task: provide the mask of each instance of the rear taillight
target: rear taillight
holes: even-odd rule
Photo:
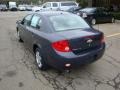
[[[71,51],[68,40],[62,40],[60,41],[54,42],[52,43],[52,47],[56,50],[62,52],[70,52]]]
[[[101,39],[101,43],[104,43],[105,42],[104,37],[104,35],[102,35]]]

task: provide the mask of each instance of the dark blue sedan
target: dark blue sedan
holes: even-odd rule
[[[104,37],[103,33],[99,31],[94,29],[90,26],[80,17],[76,15],[65,12],[57,11],[54,12],[48,11],[44,12],[40,12],[29,14],[22,20],[18,21],[17,24],[17,32],[18,38],[20,42],[24,42],[27,47],[33,52],[34,52],[37,65],[38,65],[39,69],[44,70],[46,70],[48,67],[49,66],[53,67],[59,70],[64,70],[74,68],[84,64],[88,64],[93,62],[99,59],[103,56],[105,50],[105,46]]]

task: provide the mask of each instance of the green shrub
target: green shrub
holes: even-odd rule
[[[113,12],[111,13],[115,18],[116,19],[120,20],[120,12]]]
[[[88,6],[88,1],[86,0],[76,0],[77,2],[77,4],[78,2],[80,6],[84,8],[84,7]]]

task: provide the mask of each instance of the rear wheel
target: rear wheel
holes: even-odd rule
[[[45,70],[49,69],[48,68],[48,66],[45,62],[42,55],[41,56],[40,49],[38,47],[35,51],[35,57],[36,63],[39,69],[44,71]]]
[[[113,17],[112,16],[111,23],[115,23],[115,18]]]
[[[96,24],[96,19],[93,18],[91,21],[91,24],[94,25]]]
[[[37,10],[34,12],[39,12],[41,10]]]

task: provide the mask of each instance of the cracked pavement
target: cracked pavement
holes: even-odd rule
[[[32,53],[30,53],[23,43],[19,43],[17,40],[16,33],[16,20],[20,19],[26,15],[26,12],[0,12],[0,90],[120,90],[120,56],[119,58],[120,52],[120,35],[108,38],[106,38],[106,46],[107,44],[105,55],[98,61],[94,63],[89,65],[83,66],[77,69],[73,69],[71,73],[67,73],[65,72],[61,73],[56,70],[52,69],[51,69],[47,71],[41,71],[36,67],[34,57]],[[116,33],[120,33],[120,23],[118,23],[112,24],[108,23],[106,24],[102,24],[94,26],[96,28],[104,32],[105,36],[110,35]]]

